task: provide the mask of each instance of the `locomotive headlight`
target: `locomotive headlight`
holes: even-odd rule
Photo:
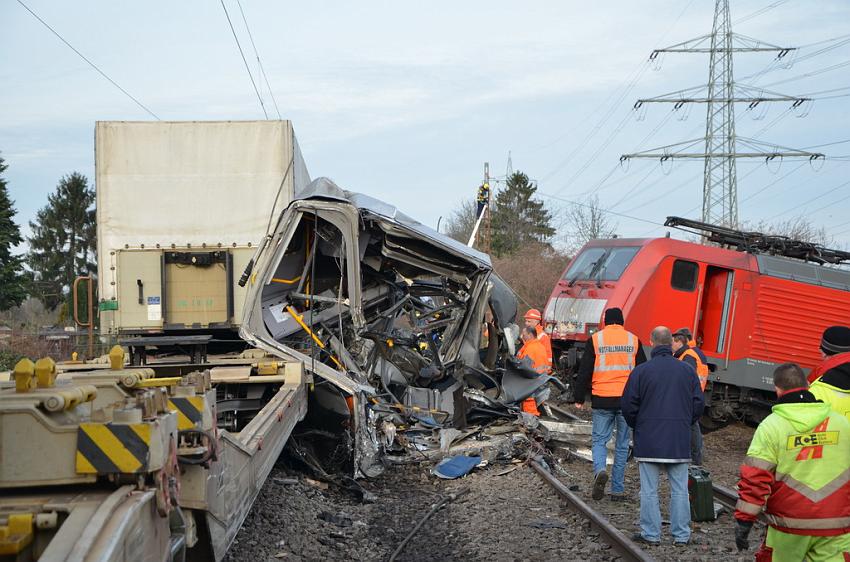
[[[586,326],[586,332],[588,336],[591,336],[597,332],[598,332],[599,328],[599,324],[587,323]]]

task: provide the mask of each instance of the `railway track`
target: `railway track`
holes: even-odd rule
[[[532,461],[530,465],[546,483],[554,489],[558,495],[570,504],[575,510],[588,519],[593,527],[597,529],[607,543],[621,556],[623,560],[635,562],[648,562],[656,559],[642,549],[606,519],[566,486],[545,467],[537,461]]]
[[[557,494],[569,504],[574,510],[587,519],[600,534],[606,543],[625,560],[632,561],[648,561],[656,559],[618,529],[615,525],[570,489],[543,464],[533,460],[530,465],[541,478],[554,489]],[[714,500],[733,512],[738,499],[737,491],[718,484],[713,484]],[[764,523],[765,519],[762,513],[758,519]]]

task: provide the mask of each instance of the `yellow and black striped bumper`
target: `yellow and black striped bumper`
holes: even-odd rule
[[[76,458],[76,473],[83,474],[141,473],[149,471],[151,440],[151,424],[83,423],[79,425]]]
[[[169,408],[177,413],[179,430],[194,429],[203,429],[203,413],[206,406],[204,396],[191,396],[189,397],[171,397],[168,402]]]

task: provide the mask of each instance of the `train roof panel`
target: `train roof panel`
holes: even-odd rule
[[[763,274],[774,277],[786,279],[843,290],[850,291],[850,271],[828,267],[795,259],[760,254],[756,254],[759,270]]]

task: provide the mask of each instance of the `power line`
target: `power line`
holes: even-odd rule
[[[850,180],[842,183],[819,195],[812,198],[787,210],[772,216],[766,221],[768,222],[792,212],[832,193],[850,184]],[[844,200],[850,197],[849,196],[833,202],[827,205],[809,213],[809,214],[813,214],[817,212]]]
[[[787,69],[798,63],[821,55],[829,51],[842,47],[850,42],[850,34],[846,34],[821,41],[798,47],[798,49],[790,53],[790,59],[786,62],[782,59],[776,57],[764,68],[760,71],[738,78],[739,82],[754,83],[764,75],[780,69]],[[820,49],[799,55],[800,50],[827,43],[832,43],[836,43]]]
[[[600,207],[595,207],[598,210],[605,213],[657,226],[663,226],[663,224],[654,222],[649,220],[613,211]],[[586,208],[595,208],[594,206],[577,201],[538,191],[537,194],[555,200],[572,204]]]
[[[270,95],[272,99],[274,107],[279,119],[282,119],[278,106],[263,66],[248,23],[241,4],[241,0],[237,0],[237,3],[251,43],[257,60],[260,71],[264,79]]]
[[[805,149],[816,148],[841,144],[850,143],[850,139],[846,139],[844,140],[836,141],[822,144],[805,147],[804,146]]]
[[[780,177],[749,195],[741,200],[740,203],[743,203],[752,199],[760,194],[774,185],[800,169],[807,164],[805,161],[800,163],[797,167],[793,168]]]
[[[129,98],[142,109],[157,120],[161,120],[159,117],[122,87],[90,60],[72,45],[52,27],[40,17],[29,7],[21,0],[16,1],[31,14],[35,18],[81,58],[96,71]]]
[[[844,61],[827,67],[800,75],[784,79],[763,85],[760,87],[769,87],[814,76],[821,74],[840,68],[850,65],[850,61]]]
[[[266,119],[268,119],[268,114],[264,105],[262,98],[254,80],[254,79],[235,30],[228,12],[224,2],[224,0],[221,0],[221,4],[225,14],[245,67],[262,109]]]
[[[734,21],[732,25],[736,25],[745,21],[747,21],[763,14],[777,7],[782,4],[786,3],[789,0],[778,0],[762,8],[740,18]]]
[[[590,141],[616,112],[617,108],[640,80],[651,64],[651,60],[646,60],[626,83],[622,92],[618,94],[616,89],[594,112],[595,113],[606,107],[611,99],[616,98],[602,118],[573,150],[550,172],[540,178],[544,180],[554,175],[566,166]],[[585,164],[576,175],[571,178],[569,183],[577,179],[613,140],[616,135],[621,131],[629,114],[625,118],[609,137],[604,141],[603,145]],[[678,15],[656,44],[660,43],[675,27],[694,2],[694,0],[690,0],[682,9]]]

